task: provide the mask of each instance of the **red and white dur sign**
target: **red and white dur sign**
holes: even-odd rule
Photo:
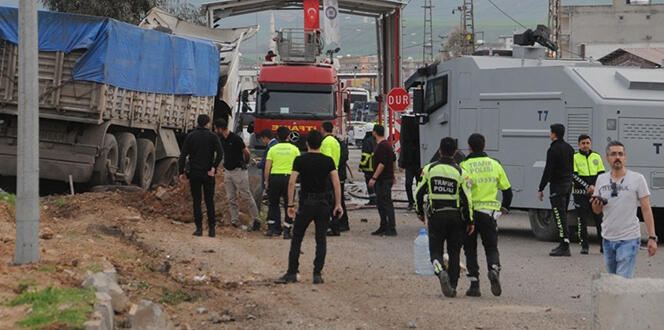
[[[409,93],[405,89],[401,88],[394,88],[387,94],[387,104],[390,109],[396,112],[400,112],[405,110],[410,105],[411,99]]]

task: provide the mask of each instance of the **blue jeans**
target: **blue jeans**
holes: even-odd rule
[[[604,260],[609,273],[618,275],[627,278],[632,278],[636,259],[640,245],[640,238],[635,239],[615,241],[603,240]]]

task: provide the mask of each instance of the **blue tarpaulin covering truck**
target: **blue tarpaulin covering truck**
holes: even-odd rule
[[[207,40],[181,36],[138,27],[107,18],[51,12],[39,12],[39,76],[40,132],[33,132],[40,135],[40,178],[67,182],[70,176],[74,182],[95,185],[132,182],[144,188],[157,184],[168,184],[176,173],[179,151],[177,136],[192,129],[199,114],[212,115],[220,74],[220,43]],[[0,7],[0,176],[16,176],[18,77],[18,9]]]

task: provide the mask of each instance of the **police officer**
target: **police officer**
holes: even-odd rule
[[[292,221],[287,215],[288,188],[288,184],[294,160],[300,153],[299,149],[287,140],[290,132],[288,128],[282,126],[277,129],[277,135],[279,142],[270,148],[267,155],[264,173],[265,181],[264,183],[268,193],[269,206],[267,219],[268,227],[266,234],[268,237],[281,235],[282,231],[280,208],[280,200],[283,199],[284,205],[284,218],[283,239],[291,239],[291,233],[290,228]]]
[[[592,151],[592,142],[590,136],[583,134],[578,137],[578,143],[579,151],[574,154],[574,184],[573,195],[578,221],[578,234],[581,246],[581,254],[589,254],[587,224],[590,217],[592,217],[595,223],[600,241],[602,241],[601,230],[602,217],[593,212],[589,201],[590,196],[594,193],[595,183],[599,174],[605,173],[605,170],[602,158],[598,153]],[[602,246],[600,243],[600,251],[603,252]]]
[[[476,230],[465,238],[464,249],[468,271],[468,276],[471,282],[470,288],[466,292],[467,296],[479,297],[481,294],[479,286],[479,267],[477,257],[477,235],[481,237],[486,256],[488,275],[491,285],[491,292],[496,296],[500,296],[502,291],[499,280],[499,273],[501,269],[497,244],[498,239],[497,220],[500,215],[507,213],[513,196],[510,183],[502,167],[499,162],[491,158],[484,152],[485,144],[485,137],[476,133],[469,137],[468,142],[470,153],[460,165],[470,178],[472,198],[473,216]],[[502,204],[497,200],[498,188],[502,191],[503,200]]]
[[[367,131],[362,141],[361,160],[359,165],[360,171],[364,174],[365,182],[367,189],[369,197],[369,202],[365,205],[376,205],[376,197],[375,193],[374,188],[369,186],[369,182],[373,176],[373,172],[374,172],[372,160],[373,158],[373,153],[376,146],[376,141],[371,131]]]
[[[335,165],[335,169],[339,170],[339,166],[341,158],[341,147],[340,143],[334,135],[333,132],[334,127],[332,123],[328,121],[322,123],[323,135],[323,139],[320,150],[322,154],[327,156],[333,159]],[[332,220],[331,218],[328,234],[328,236],[340,236],[339,223],[341,219],[337,219],[332,213]],[[343,197],[343,190],[342,195]]]
[[[570,256],[569,245],[569,230],[567,226],[567,211],[572,190],[574,149],[564,140],[565,127],[561,124],[552,124],[551,129],[550,138],[552,142],[550,147],[547,152],[546,164],[539,187],[538,196],[539,201],[543,201],[544,196],[543,191],[546,185],[550,183],[550,201],[555,221],[559,231],[559,236],[560,242],[558,246],[549,252],[549,256]]]
[[[465,236],[465,229],[470,236],[474,231],[472,209],[472,197],[470,187],[470,179],[462,169],[454,162],[453,157],[457,148],[456,141],[448,137],[441,140],[439,150],[440,160],[425,166],[422,172],[422,178],[416,192],[416,211],[419,219],[425,221],[425,212],[423,202],[424,195],[428,194],[428,201],[426,213],[428,220],[428,231],[430,256],[435,272],[438,277],[443,293],[446,297],[455,297],[460,270],[460,250]],[[447,242],[447,249],[449,256],[449,263],[446,270],[442,263],[444,242]]]
[[[314,221],[315,228],[316,249],[314,263],[313,284],[323,284],[322,271],[325,262],[326,248],[326,235],[331,209],[335,215],[340,216],[343,211],[341,204],[341,192],[338,175],[333,161],[331,158],[320,153],[322,138],[321,132],[312,129],[307,136],[307,142],[308,152],[296,158],[294,162],[288,188],[288,215],[295,218],[289,256],[288,269],[285,275],[276,280],[275,283],[282,284],[297,282],[297,275],[299,268],[299,260],[302,241],[306,230],[311,221]],[[300,178],[300,198],[296,213],[296,206],[294,202],[294,193],[296,182]],[[333,204],[333,210],[330,204],[331,200]]]

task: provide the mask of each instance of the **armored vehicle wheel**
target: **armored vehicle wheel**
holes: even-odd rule
[[[558,230],[553,217],[551,210],[541,209],[529,209],[529,218],[531,226],[531,229],[536,238],[543,241],[552,241],[556,240],[558,234]]]
[[[90,181],[91,186],[112,184],[113,180],[113,175],[117,169],[118,165],[119,150],[117,141],[114,135],[107,133],[104,137],[102,149],[96,159],[92,177]]]
[[[136,171],[133,182],[144,189],[149,189],[153,178],[155,167],[155,147],[152,141],[142,138],[137,140],[138,152],[138,159]]]
[[[119,149],[118,172],[124,175],[124,181],[127,185],[131,183],[135,173],[137,162],[137,144],[136,139],[132,133],[124,132],[115,133]]]

